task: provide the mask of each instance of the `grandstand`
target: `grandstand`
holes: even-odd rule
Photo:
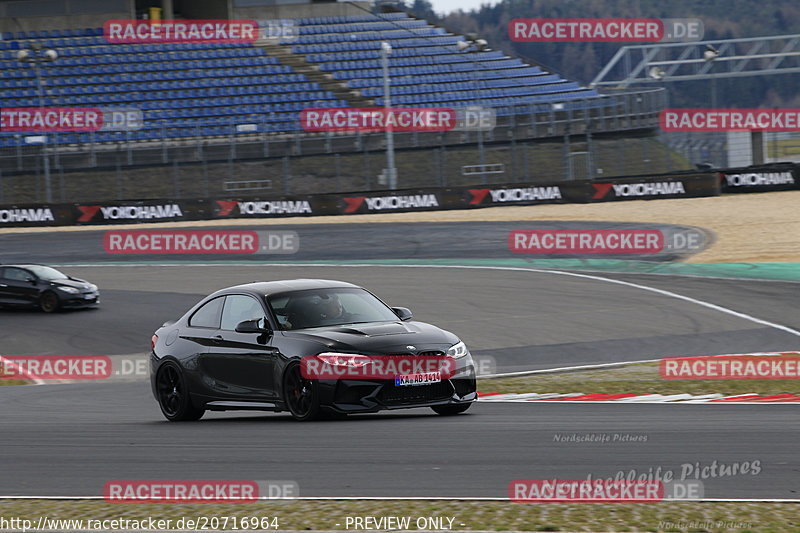
[[[109,44],[100,27],[35,29],[3,32],[0,42],[0,107],[72,107],[135,108],[143,110],[144,126],[140,130],[48,133],[48,149],[65,169],[99,166],[97,153],[125,153],[124,162],[135,164],[138,154],[184,145],[223,146],[202,157],[235,159],[248,152],[246,144],[264,145],[264,157],[289,156],[348,151],[346,143],[332,149],[330,140],[279,145],[287,136],[314,139],[324,135],[303,132],[298,117],[304,107],[331,108],[382,106],[384,100],[380,53],[381,41],[392,45],[389,63],[392,105],[414,107],[492,107],[500,118],[497,130],[486,139],[557,138],[591,131],[595,134],[629,132],[637,136],[655,129],[659,99],[636,99],[607,96],[497,50],[458,46],[466,38],[402,12],[368,12],[369,3],[358,6],[305,4],[297,13],[322,12],[322,16],[286,17],[290,5],[277,10],[241,10],[231,16],[251,16],[266,26],[278,13],[296,29],[293,35],[278,39],[263,38],[253,43],[187,43]],[[39,153],[27,143],[31,134],[3,130],[0,134],[0,171],[10,175],[37,169]],[[475,136],[452,133],[398,138],[398,149],[435,145],[475,145]],[[56,50],[59,58],[37,70],[18,62],[16,53],[33,45]],[[381,136],[360,136],[357,144],[350,143],[349,151],[364,150],[382,142]],[[141,156],[139,160],[153,162],[159,158]],[[73,157],[88,150],[91,157]]]
[[[107,44],[101,28],[77,30],[44,30],[3,34],[0,75],[5,89],[0,97],[0,107],[38,106],[36,74],[15,60],[14,52],[35,42],[58,51],[59,61],[47,67],[43,106],[128,107],[144,110],[145,127],[134,132],[87,132],[53,136],[58,144],[96,143],[194,137],[227,136],[237,133],[236,125],[255,123],[257,131],[272,133],[300,132],[299,112],[306,107],[347,107],[355,102],[344,101],[269,53],[276,47],[260,43],[213,43]],[[300,35],[280,40],[280,47],[287,47],[305,60],[375,105],[383,105],[383,81],[379,63],[380,42],[387,41],[396,50],[390,61],[394,105],[463,107],[476,104],[496,108],[499,115],[526,113],[529,105],[599,98],[598,93],[497,51],[460,52],[455,43],[465,39],[402,13],[347,16],[296,19]],[[20,136],[12,132],[1,132],[0,147],[18,145]]]

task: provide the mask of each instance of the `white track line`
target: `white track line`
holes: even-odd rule
[[[453,265],[384,264],[356,263],[347,264],[327,263],[268,263],[254,262],[253,264],[243,263],[242,266],[262,267],[267,266],[292,268],[290,267],[355,268],[419,268],[452,269],[491,270],[508,271],[530,272],[566,276],[598,281],[630,287],[681,300],[762,325],[774,328],[796,336],[800,338],[800,331],[786,326],[765,320],[721,306],[669,291],[635,283],[598,276],[566,271],[518,267]],[[216,266],[230,268],[232,264],[216,265],[212,263],[190,264],[149,264],[127,265],[96,263],[92,264],[74,264],[69,266],[98,267],[112,267],[127,266],[131,267],[174,266],[184,267],[189,266]]]
[[[433,268],[482,269],[512,271],[532,272],[565,276],[604,282],[638,289],[687,302],[759,324],[780,330],[800,338],[800,331],[786,326],[765,320],[721,306],[708,302],[669,291],[635,283],[592,275],[566,271],[513,267],[487,266],[432,265],[371,265],[369,266],[390,267]],[[366,265],[347,265],[351,266],[368,266]],[[293,265],[297,267],[306,265]]]
[[[655,363],[660,362],[660,359],[638,360],[637,361],[584,365],[537,370],[481,375],[477,376],[477,379],[489,379],[510,377],[542,374],[555,373],[564,373],[576,371],[621,367],[631,365],[647,363]]]

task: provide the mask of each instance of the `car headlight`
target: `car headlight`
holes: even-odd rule
[[[75,288],[71,287],[63,286],[58,286],[57,288],[62,291],[71,294],[75,294],[79,293],[79,290]]]
[[[332,352],[317,354],[316,358],[327,364],[339,367],[359,368],[367,365],[372,360],[369,356],[357,354],[338,353]]]
[[[456,344],[450,347],[447,351],[447,355],[456,359],[463,357],[469,354],[469,351],[463,341],[461,341]]]

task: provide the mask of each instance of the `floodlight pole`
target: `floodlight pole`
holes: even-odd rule
[[[43,113],[45,106],[42,75],[40,65],[42,63],[54,61],[57,57],[57,52],[53,50],[48,50],[42,51],[41,46],[37,43],[33,43],[29,49],[22,49],[17,54],[17,59],[22,63],[29,64],[34,72],[37,83],[37,88],[38,106]],[[47,203],[52,203],[52,193],[50,165],[48,151],[48,142],[49,138],[45,131],[42,136],[44,140],[42,149],[43,167],[45,186],[45,195]]]
[[[388,186],[390,190],[397,190],[397,171],[395,162],[395,158],[393,136],[393,131],[391,127],[387,125],[385,130],[386,136],[387,177],[388,181]],[[386,42],[381,42],[381,59],[383,75],[384,89],[384,107],[388,116],[391,107],[389,67],[388,57],[392,50],[390,43]]]
[[[461,51],[468,53],[483,51],[487,46],[487,42],[482,39],[478,39],[476,35],[471,34],[466,37],[466,41],[459,42],[456,47]],[[485,156],[483,132],[479,123],[477,131],[477,142],[479,157],[479,165],[481,169],[481,183],[485,185],[488,181],[485,172]],[[478,88],[477,68],[479,64],[477,60],[473,60],[475,68],[471,72],[471,76],[475,89],[476,99],[480,109],[482,102]]]

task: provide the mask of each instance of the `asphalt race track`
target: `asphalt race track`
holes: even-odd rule
[[[300,236],[300,250],[290,258],[299,261],[316,260],[381,259],[502,258],[514,255],[508,250],[508,236],[510,231],[528,229],[596,229],[599,224],[592,222],[548,221],[522,222],[396,223],[354,224],[341,223],[329,224],[239,226],[214,226],[207,229],[250,229],[258,231],[295,231]],[[109,225],[100,230],[49,233],[0,235],[0,262],[52,262],[56,256],[61,262],[86,262],[124,260],[126,256],[110,256],[103,248],[103,235],[106,230],[138,229],[131,225]],[[608,222],[601,225],[606,229],[659,229],[666,233],[690,229],[694,227],[659,224]],[[694,228],[703,235],[694,254],[713,241],[714,236],[706,230]],[[185,259],[208,261],[231,259],[227,256],[187,255]],[[669,260],[690,253],[650,255],[648,259]],[[258,254],[236,258],[244,260],[263,261],[270,256]],[[641,258],[635,254],[604,254],[606,258]],[[163,256],[141,255],[137,259],[163,259]],[[536,254],[539,258],[560,256],[557,254]],[[287,259],[287,256],[273,255],[277,259]],[[201,225],[190,229],[202,229]]]
[[[101,288],[102,309],[47,315],[34,311],[0,311],[4,326],[0,332],[3,353],[18,355],[124,355],[148,352],[151,333],[166,321],[177,318],[202,297],[225,286],[252,281],[303,277],[340,279],[366,286],[392,305],[410,307],[419,320],[432,322],[461,336],[475,354],[493,356],[501,372],[648,359],[681,355],[710,355],[771,350],[793,350],[799,345],[798,336],[692,303],[630,287],[594,280],[542,272],[439,268],[221,265],[199,266],[110,266],[65,268],[71,274],[96,282]],[[792,327],[800,327],[800,316],[779,309],[793,310],[796,284],[651,277],[649,285],[670,287],[700,300],[730,305],[734,310]]]
[[[213,413],[196,423],[173,424],[164,421],[144,381],[0,388],[3,430],[0,435],[0,495],[99,496],[106,481],[116,479],[250,479],[298,481],[302,496],[505,497],[511,479],[604,477],[633,470],[640,474],[659,467],[680,474],[681,465],[761,461],[761,474],[704,479],[707,498],[799,498],[800,464],[795,453],[799,415],[793,405],[663,405],[479,404],[462,416],[444,419],[426,409],[354,417],[345,421],[299,424],[282,414]],[[102,253],[99,231],[50,234],[0,235],[2,262],[97,263],[63,270],[98,283],[102,292],[101,309],[48,315],[31,311],[0,311],[0,353],[19,355],[122,355],[146,353],[152,331],[215,289],[247,281],[305,277],[341,279],[366,286],[392,305],[410,307],[419,320],[432,322],[461,336],[476,355],[492,355],[500,372],[664,357],[798,349],[798,335],[701,305],[704,301],[790,328],[800,328],[796,307],[797,284],[656,276],[600,275],[693,297],[695,302],[602,280],[533,271],[441,268],[236,265],[112,266],[98,263],[123,259]],[[345,258],[427,257],[436,250],[414,248],[415,233],[403,240],[396,225],[370,225],[362,245]],[[646,442],[578,443],[554,442],[555,434],[626,434],[646,437]],[[438,257],[501,257],[465,253],[483,247],[444,248]],[[332,249],[337,246],[330,226],[307,226],[305,231],[320,231]],[[457,225],[451,225],[450,241],[461,243]],[[292,259],[344,259],[311,255]]]
[[[104,482],[117,479],[221,479],[294,480],[300,485],[300,496],[423,497],[506,497],[509,482],[514,479],[607,477],[634,469],[640,474],[659,467],[680,476],[683,463],[737,463],[760,461],[761,473],[704,480],[706,498],[797,498],[800,490],[796,444],[800,416],[795,406],[673,405],[478,404],[466,415],[445,419],[426,409],[354,417],[344,421],[297,423],[284,414],[209,414],[198,422],[177,424],[164,421],[144,382],[120,384],[7,387],[2,392],[3,422],[8,429],[0,437],[0,460],[3,466],[0,495],[101,495]],[[646,443],[554,443],[555,434],[568,435],[578,432],[646,436]]]

